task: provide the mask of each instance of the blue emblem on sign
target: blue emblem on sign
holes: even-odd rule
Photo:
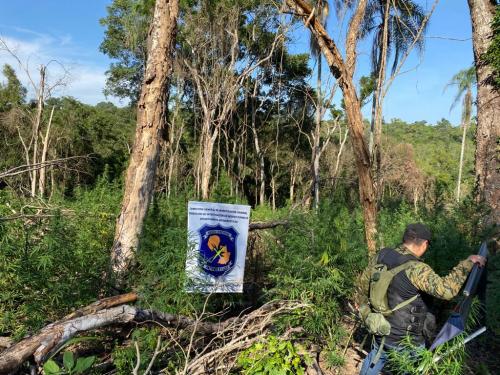
[[[200,266],[203,271],[213,276],[218,277],[228,273],[233,269],[236,262],[236,240],[239,233],[232,227],[224,227],[220,225],[205,225],[198,230],[200,236],[199,259]]]

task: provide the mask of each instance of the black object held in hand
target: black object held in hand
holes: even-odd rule
[[[473,268],[469,276],[463,291],[463,295],[467,297],[475,294],[478,284],[484,269],[484,267],[480,267],[476,262],[473,267]],[[486,240],[481,245],[478,254],[479,255],[487,259],[488,254],[488,250]]]

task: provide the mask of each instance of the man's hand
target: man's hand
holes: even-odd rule
[[[481,267],[483,267],[486,263],[486,258],[482,256],[478,255],[470,255],[467,259],[471,261],[476,264],[477,264]]]

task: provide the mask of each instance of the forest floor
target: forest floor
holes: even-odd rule
[[[468,344],[468,353],[464,375],[475,375],[482,374],[487,375],[500,374],[500,367],[497,354],[500,350],[498,339],[492,333],[488,333],[479,339]],[[365,333],[358,327],[354,327],[352,322],[347,321],[343,321],[344,328],[350,332],[354,329],[355,330],[351,340],[349,341],[347,349],[344,349],[344,366],[333,369],[328,369],[325,362],[320,360],[320,367],[324,375],[358,375],[363,361],[367,353],[362,350],[361,345]],[[367,349],[366,344],[364,349]]]

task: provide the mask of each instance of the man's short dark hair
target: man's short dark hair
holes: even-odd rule
[[[430,241],[432,236],[431,232],[427,226],[421,223],[414,223],[407,226],[403,235],[403,243],[413,243],[417,245],[421,245],[425,241]]]

